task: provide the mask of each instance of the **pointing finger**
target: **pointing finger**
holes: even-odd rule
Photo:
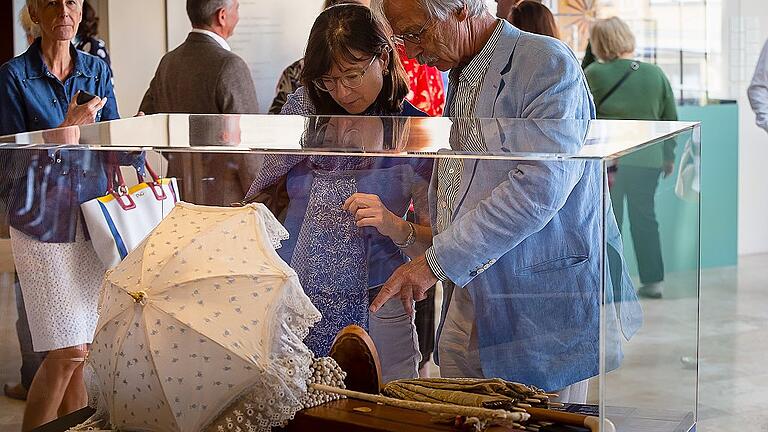
[[[413,301],[413,292],[412,287],[408,287],[404,287],[401,291],[401,300],[405,309],[409,316],[414,316]]]
[[[396,295],[400,292],[400,287],[395,275],[393,275],[384,285],[378,294],[369,307],[369,311],[373,313],[377,312],[385,303]]]

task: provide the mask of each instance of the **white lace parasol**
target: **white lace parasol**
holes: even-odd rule
[[[310,326],[319,320],[320,314],[304,293],[294,272],[273,250],[289,234],[262,204],[252,204],[242,208],[204,207],[180,203],[137,249],[105,276],[99,320],[89,360],[95,371],[112,427],[122,430],[200,431],[215,419],[223,409],[245,394],[261,394],[261,404],[255,405],[254,430],[269,430],[271,426],[282,425],[301,408],[313,355],[302,342]]]

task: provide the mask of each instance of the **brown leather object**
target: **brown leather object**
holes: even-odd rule
[[[364,329],[356,325],[349,325],[338,333],[331,348],[329,356],[335,360],[347,375],[344,381],[347,389],[370,394],[379,394],[382,386],[382,380],[380,360],[375,346],[371,338]]]
[[[419,411],[410,410],[351,399],[342,399],[316,407],[300,411],[286,428],[286,432],[341,432],[438,432],[447,431],[458,432],[452,425],[438,424],[434,423],[432,414]],[[500,427],[489,427],[487,432],[509,432],[513,429]]]

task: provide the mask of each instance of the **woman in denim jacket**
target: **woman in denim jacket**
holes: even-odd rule
[[[35,351],[48,351],[47,356],[36,374],[29,391],[22,430],[29,430],[87,405],[87,395],[83,378],[83,362],[95,330],[100,283],[105,270],[87,238],[79,209],[79,204],[104,194],[106,189],[105,153],[74,150],[32,150],[7,152],[1,156],[6,179],[14,180],[8,198],[10,230],[15,262],[22,289]],[[101,59],[75,50],[71,43],[82,17],[82,0],[28,0],[27,5],[32,20],[40,27],[41,35],[28,50],[0,67],[0,135],[54,128],[82,125],[119,118],[109,68]],[[76,126],[43,135],[57,144],[78,144],[80,131]],[[120,163],[142,166],[143,156],[119,154]],[[97,96],[78,106],[77,94],[83,90]]]

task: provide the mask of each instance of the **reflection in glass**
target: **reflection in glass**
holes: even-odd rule
[[[612,211],[601,212],[602,175],[600,162],[579,160],[558,161],[463,159],[458,166],[449,159],[439,159],[437,163],[436,230],[433,246],[440,265],[451,281],[444,281],[444,319],[438,345],[441,376],[497,377],[535,385],[548,391],[561,392],[565,401],[582,402],[586,400],[586,380],[599,374],[601,358],[599,338],[603,283],[610,294],[605,302],[606,370],[616,369],[621,361],[622,340],[630,338],[641,324],[641,312],[623,260],[621,241]],[[578,153],[586,140],[588,122],[555,123],[530,121],[506,128],[504,122],[455,119],[451,130],[452,150],[478,152],[538,152],[556,154]],[[607,265],[606,280],[601,275],[603,219],[605,223],[605,241],[618,259]],[[450,182],[458,186],[447,186],[443,196],[441,182]]]
[[[323,319],[311,330],[305,342],[317,356],[327,355],[336,333],[348,324],[357,324],[369,330],[381,357],[384,380],[415,377],[419,356],[413,320],[405,312],[399,299],[395,299],[375,314],[368,316],[369,299],[419,244],[401,249],[396,243],[404,241],[389,235],[390,229],[385,225],[360,227],[365,218],[351,208],[358,205],[372,211],[380,205],[402,225],[407,224],[403,219],[412,203],[416,215],[414,229],[429,237],[429,214],[426,194],[433,163],[430,159],[357,157],[349,156],[290,156],[267,155],[245,200],[256,200],[277,183],[284,182],[287,199],[282,200],[267,192],[274,212],[280,215],[291,236],[277,252],[297,273],[305,291],[323,315]],[[303,139],[303,145],[319,148],[362,148],[399,149],[407,140],[408,118],[330,118],[309,118]],[[275,208],[277,203],[285,203],[285,208]]]
[[[250,173],[258,162],[255,155],[236,153],[167,153],[168,167],[167,176],[177,178],[183,199],[188,202],[202,205],[221,206],[229,206],[240,201],[248,189],[250,182]],[[189,119],[189,145],[193,147],[238,147],[242,139],[241,115],[191,115]]]

